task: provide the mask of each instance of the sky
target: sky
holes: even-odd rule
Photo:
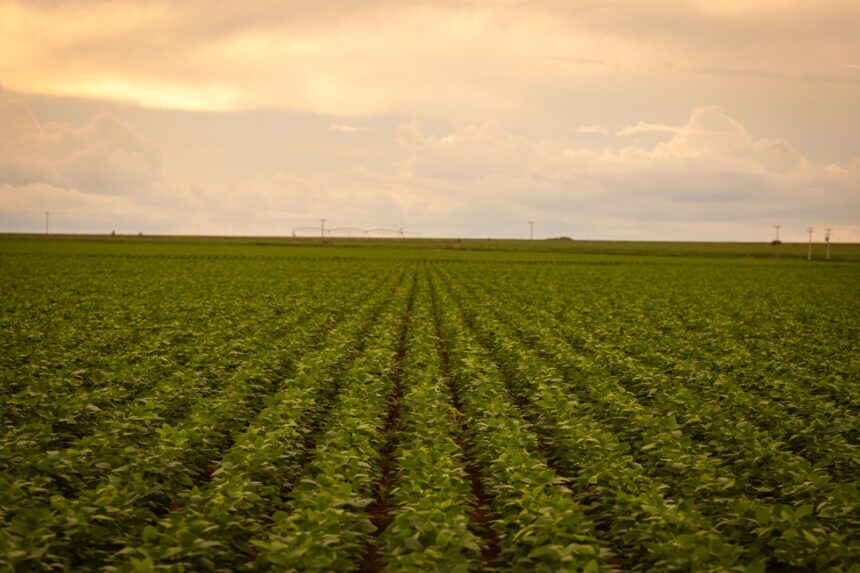
[[[535,238],[567,236],[575,239],[769,241],[780,224],[782,240],[804,241],[811,226],[819,241],[830,227],[835,241],[860,243],[860,4],[854,0],[698,0],[436,1],[386,0],[280,1],[0,0],[0,232],[42,232],[48,211],[51,232],[237,235],[314,235],[321,223],[341,234],[363,229],[400,229],[411,237],[527,237],[533,220]]]

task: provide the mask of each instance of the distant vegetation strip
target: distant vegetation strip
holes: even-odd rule
[[[296,238],[289,237],[167,236],[148,235],[144,236],[72,235],[0,234],[0,253],[55,253],[76,254],[175,255],[278,256],[357,257],[397,256],[409,258],[419,255],[437,259],[477,257],[481,260],[494,254],[503,258],[544,257],[554,260],[574,255],[585,256],[652,257],[767,260],[782,261],[806,261],[808,244],[804,243],[783,243],[775,247],[768,242],[733,242],[619,241],[540,239],[531,240],[511,239],[408,238],[404,239]],[[833,242],[830,246],[830,262],[860,262],[860,244]],[[813,262],[826,262],[826,243],[819,241],[812,245]]]

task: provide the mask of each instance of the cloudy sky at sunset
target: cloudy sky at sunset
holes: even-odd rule
[[[283,1],[208,2],[0,0],[0,231],[39,232],[50,210],[52,231],[280,235],[327,220],[326,227],[402,228],[421,237],[528,237],[528,221],[535,221],[535,235],[612,239],[770,240],[774,223],[783,225],[783,239],[802,240],[807,226],[835,228],[834,240],[860,242],[860,6],[856,0],[634,1]]]

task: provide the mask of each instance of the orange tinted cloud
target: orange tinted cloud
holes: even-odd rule
[[[781,0],[746,2],[664,1],[613,6],[595,2],[560,3],[550,2],[395,2],[287,3],[259,0],[241,3],[167,2],[6,2],[0,5],[0,34],[5,40],[0,57],[0,80],[16,91],[124,100],[150,107],[202,110],[226,110],[271,107],[346,116],[386,113],[492,113],[499,117],[514,110],[529,112],[548,95],[572,83],[585,87],[605,85],[614,78],[669,71],[682,74],[692,83],[701,73],[735,74],[740,82],[753,76],[799,81],[860,82],[846,55],[860,53],[860,13],[855,2],[830,1],[823,5]]]

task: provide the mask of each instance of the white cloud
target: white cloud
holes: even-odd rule
[[[644,122],[645,121],[639,121],[634,125],[630,125],[625,127],[616,133],[616,136],[626,136],[644,133],[676,133],[679,128],[674,126]]]
[[[744,168],[774,172],[785,172],[809,166],[807,160],[802,156],[785,140],[755,139],[747,132],[746,128],[714,105],[693,110],[687,124],[678,128],[673,128],[673,137],[667,142],[657,144],[650,155],[656,159],[677,157],[694,158],[706,158],[710,161],[720,165],[732,166],[738,171]]]
[[[609,135],[609,130],[603,126],[595,125],[588,126],[581,126],[577,128],[577,133],[586,134],[597,134],[602,135],[605,137]]]
[[[369,128],[362,126],[352,125],[346,124],[332,123],[329,127],[329,131],[333,132],[346,133],[350,134],[355,133],[359,133],[368,132]]]
[[[118,228],[128,233],[144,227],[151,232],[169,230],[176,208],[184,203],[184,197],[168,190],[162,175],[161,154],[157,145],[141,136],[110,114],[98,114],[81,126],[40,122],[25,104],[0,88],[0,226],[7,230],[40,230],[44,211],[51,211],[51,229],[72,232],[92,231],[105,232]]]
[[[363,153],[377,152],[391,159],[390,168],[320,168],[299,173],[279,172],[207,186],[179,187],[161,172],[158,148],[109,116],[97,116],[81,127],[39,122],[25,105],[4,94],[0,99],[0,227],[6,230],[40,230],[44,211],[50,211],[59,231],[168,232],[247,234],[288,234],[293,227],[314,226],[324,216],[329,227],[394,227],[402,225],[428,236],[523,236],[526,220],[538,220],[540,234],[639,239],[769,239],[770,224],[782,223],[789,239],[791,227],[828,226],[836,228],[838,240],[859,239],[855,215],[860,212],[860,157],[845,166],[812,162],[784,140],[758,137],[717,106],[696,108],[682,125],[664,125],[667,139],[649,146],[636,143],[612,149],[574,147],[513,133],[494,123],[463,125],[437,135],[417,121],[399,125],[391,142],[377,149],[357,142]]]
[[[112,116],[105,114],[94,117],[88,124],[77,128],[55,123],[40,124],[25,104],[0,89],[0,154],[0,182],[10,185],[43,184],[63,188],[78,189],[86,193],[101,194],[136,194],[148,192],[161,179],[161,158],[157,146],[136,134]]]
[[[410,157],[406,164],[414,182],[443,195],[449,193],[463,200],[460,215],[471,219],[483,213],[498,220],[541,218],[585,228],[600,220],[613,220],[615,225],[637,230],[641,237],[701,238],[701,228],[707,228],[711,239],[754,238],[774,220],[799,227],[824,221],[845,227],[856,226],[856,213],[860,212],[860,158],[846,168],[811,163],[782,139],[753,138],[743,126],[715,106],[694,109],[685,125],[663,126],[671,138],[652,147],[628,146],[616,152],[564,147],[548,142],[532,142],[490,125],[460,127],[446,136],[426,135],[416,122],[402,126],[398,134]]]
[[[76,233],[85,232],[108,233],[112,231],[130,233],[142,231],[151,232],[169,232],[175,224],[172,213],[161,206],[147,205],[134,197],[85,193],[78,189],[69,189],[42,183],[33,183],[16,186],[0,182],[0,226],[4,231],[21,232],[41,232],[44,228],[44,212],[50,211],[50,231]]]

